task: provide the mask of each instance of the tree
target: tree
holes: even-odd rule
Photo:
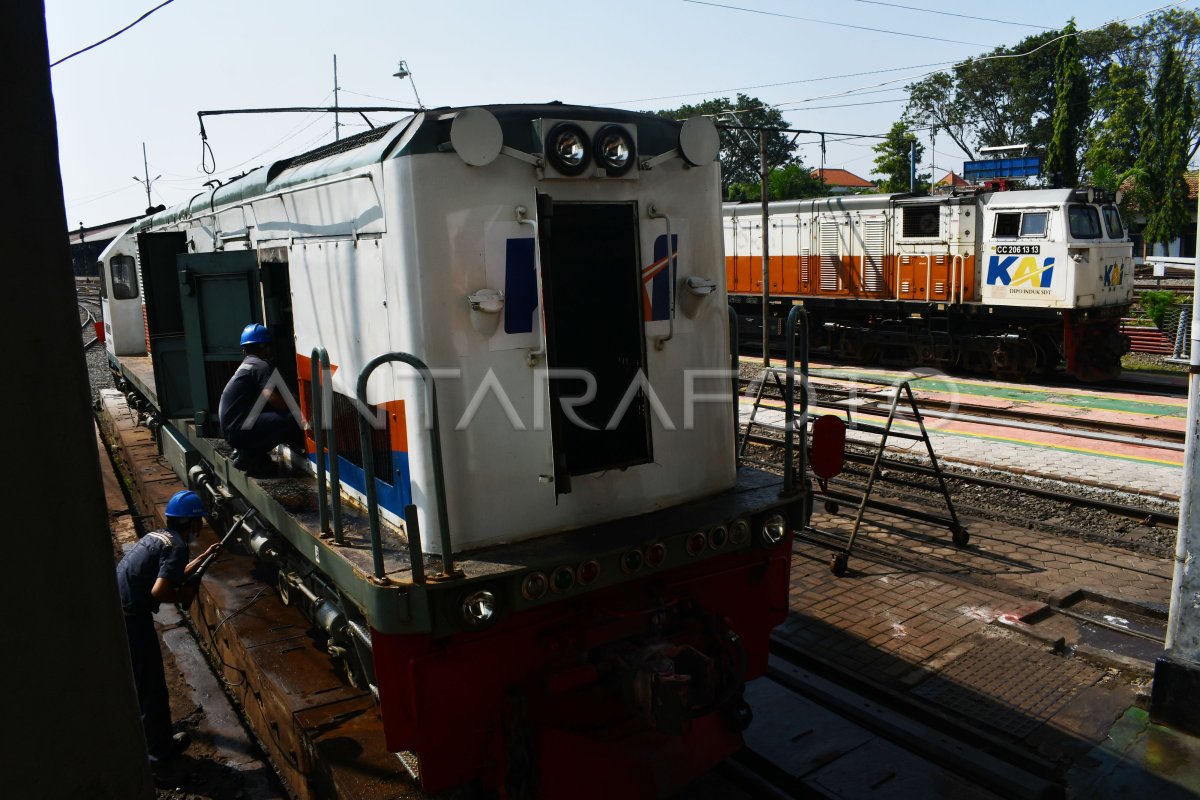
[[[779,169],[772,169],[768,176],[769,200],[799,199],[824,196],[827,192],[824,182],[797,158],[797,161]],[[756,180],[751,183],[733,183],[728,186],[726,200],[745,202],[756,201],[761,198],[761,181]]]
[[[979,147],[1025,143],[1044,148],[1050,140],[1049,118],[1053,111],[1055,50],[1050,43],[1061,33],[1049,31],[1025,39],[1013,48],[997,48],[977,59],[968,59],[954,67],[952,73],[940,72],[909,86],[910,98],[902,119],[910,126],[934,126],[948,134],[971,160]]]
[[[910,187],[910,157],[914,153],[919,164],[925,148],[902,120],[893,125],[886,138],[872,149],[878,154],[874,162],[874,172],[884,176],[880,184],[881,190],[885,192],[908,192]],[[920,191],[927,190],[929,186],[928,180],[930,176],[926,174],[917,176],[916,190]]]
[[[1079,56],[1075,24],[1073,17],[1064,30],[1059,46],[1055,67],[1055,105],[1052,117],[1052,136],[1047,150],[1046,173],[1055,177],[1062,185],[1073,187],[1077,185],[1079,176],[1078,155],[1079,143],[1083,138],[1088,115],[1089,87]]]
[[[718,126],[721,140],[720,160],[722,171],[723,192],[728,195],[732,184],[757,184],[760,180],[760,166],[758,128],[769,128],[766,134],[766,152],[769,169],[801,163],[794,153],[794,145],[790,137],[779,131],[788,127],[781,113],[756,98],[739,93],[734,104],[727,98],[717,98],[700,103],[656,112],[660,116],[680,120],[695,116],[710,116]]]
[[[1154,201],[1147,209],[1147,223],[1142,235],[1147,243],[1168,243],[1176,237],[1188,219],[1187,188],[1184,176],[1188,161],[1194,150],[1192,134],[1195,117],[1195,94],[1192,86],[1187,83],[1186,71],[1173,42],[1168,44],[1161,60],[1161,67],[1142,121],[1142,145],[1137,166],[1141,171],[1144,194]]]
[[[1097,123],[1088,131],[1088,142],[1083,161],[1085,169],[1094,185],[1114,191],[1121,186],[1123,177],[1128,175],[1137,162],[1141,147],[1141,124],[1147,108],[1146,98],[1149,91],[1146,72],[1139,67],[1112,62],[1106,70],[1106,78],[1097,91],[1094,104],[1099,116]]]

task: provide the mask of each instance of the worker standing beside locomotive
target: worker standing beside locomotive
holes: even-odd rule
[[[150,762],[157,765],[181,752],[186,743],[184,735],[172,733],[169,703],[161,652],[152,616],[163,602],[189,605],[195,594],[195,585],[189,585],[189,579],[207,557],[217,552],[221,544],[212,545],[196,558],[188,562],[189,546],[202,528],[205,508],[197,493],[182,490],[171,498],[165,509],[167,528],[146,533],[117,565],[117,581],[125,620],[133,672]]]

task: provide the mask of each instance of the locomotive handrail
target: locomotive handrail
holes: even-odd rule
[[[807,313],[802,306],[792,306],[786,322],[786,347],[785,422],[784,494],[792,494],[795,490],[796,476],[797,470],[802,481],[807,468],[807,449],[802,439],[798,460],[799,464],[798,468],[793,462],[793,439],[795,427],[795,410],[794,406],[795,390],[795,372],[797,321],[804,317],[804,323],[801,329],[801,402],[805,418],[801,426],[801,431],[807,433],[809,355],[808,354],[808,326]]]
[[[669,215],[659,212],[656,206],[651,205],[648,210],[648,217],[652,219],[664,219],[666,226],[666,255],[667,263],[665,267],[668,275],[669,301],[668,319],[669,325],[667,337],[657,337],[655,347],[660,350],[673,338],[676,297],[675,278],[672,268],[675,260],[671,229],[671,223]]]
[[[312,412],[316,457],[318,492],[318,507],[321,531],[330,533],[329,504],[327,497],[325,455],[328,448],[329,466],[328,470],[332,496],[332,532],[337,545],[344,544],[341,512],[340,471],[332,405],[329,409],[329,425],[327,437],[325,423],[325,391],[332,399],[332,371],[327,350],[322,347],[313,347],[310,358],[310,376],[312,387]]]
[[[440,437],[440,427],[434,378],[428,366],[415,356],[402,352],[391,352],[372,359],[359,374],[356,391],[359,408],[358,424],[366,490],[374,572],[377,579],[385,579],[379,524],[379,512],[374,473],[374,455],[370,445],[366,416],[367,403],[366,394],[367,383],[374,370],[383,364],[398,361],[409,365],[420,374],[430,393],[431,419],[432,455],[442,557],[442,577],[451,577],[455,573],[449,528]],[[419,525],[411,525],[408,530],[410,547],[414,564],[413,578],[424,571],[418,572],[417,563],[423,556],[419,540]]]
[[[950,289],[948,297],[950,302],[954,302],[957,289],[960,283],[959,278],[959,272],[965,268],[965,260],[962,255],[956,253],[951,256],[950,277]]]
[[[534,260],[537,294],[540,326],[539,331],[539,345],[538,349],[527,354],[527,359],[530,366],[534,366],[547,354],[547,335],[545,317],[545,308],[546,304],[543,286],[542,263],[540,253],[540,229],[538,219],[526,218],[527,211],[524,206],[517,206],[515,210],[519,224],[529,225],[533,228],[534,252]]]
[[[740,430],[739,381],[739,361],[740,347],[738,327],[738,316],[733,304],[727,305],[729,321],[731,381],[732,385],[733,415],[733,431],[735,451],[735,465],[737,460],[737,447]]]

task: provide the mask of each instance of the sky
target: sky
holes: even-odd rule
[[[211,177],[223,179],[334,140],[332,114],[242,115],[205,118],[215,173],[205,174],[196,111],[221,109],[333,105],[335,55],[340,105],[412,106],[419,100],[427,107],[553,101],[651,111],[743,92],[779,108],[790,127],[853,134],[884,134],[905,108],[905,85],[963,59],[1064,24],[1073,15],[1080,29],[1138,16],[1163,6],[1162,0],[1010,1],[999,5],[923,0],[812,2],[780,0],[606,0],[602,2],[455,0],[417,3],[377,0],[175,0],[112,40],[51,68],[68,225],[89,227],[142,214],[147,204],[142,145],[147,151],[152,204],[172,205],[194,196]],[[111,35],[163,0],[45,0],[49,50],[53,62]],[[871,178],[874,139],[838,141],[828,136],[825,164]],[[921,171],[959,169],[965,155],[943,136],[927,152]],[[799,153],[810,167],[820,166],[819,137],[801,135]],[[342,137],[367,130],[357,114],[342,114]],[[413,74],[407,80],[393,77],[402,58]],[[401,114],[371,113],[376,125]]]

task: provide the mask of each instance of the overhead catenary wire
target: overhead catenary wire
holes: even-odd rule
[[[1062,34],[1022,53],[1004,53],[974,57],[951,63],[957,65],[1003,59],[1014,59],[1027,57],[1069,36],[1079,36],[1099,30],[1109,25],[1122,23],[1150,15],[1165,9],[1182,5],[1179,1],[1165,4],[1121,19],[1109,21],[1095,27]],[[774,109],[782,105],[841,97],[911,81],[918,81],[938,73],[928,72],[886,81],[797,101],[788,101],[778,104],[766,104],[744,109],[729,109],[718,112],[724,114],[742,114],[761,110]],[[699,2],[699,0],[684,0],[684,2]]]
[[[1038,28],[1042,30],[1054,30],[1052,28],[1045,26],[999,19],[976,16],[941,10],[917,7],[888,2],[882,2],[882,0],[855,0],[855,2],[874,5],[890,7],[899,9],[960,18],[1023,27]]]
[[[865,31],[946,43],[958,44],[970,46],[987,47],[986,43],[972,42],[870,27],[813,18],[803,17],[777,12],[767,11],[717,3],[706,0],[682,0],[688,3],[770,16]]]
[[[174,0],[166,0],[143,14],[131,23],[106,37],[88,46],[76,51],[48,65],[52,68],[68,60],[91,50],[117,37],[135,26],[162,8],[174,2]]]

